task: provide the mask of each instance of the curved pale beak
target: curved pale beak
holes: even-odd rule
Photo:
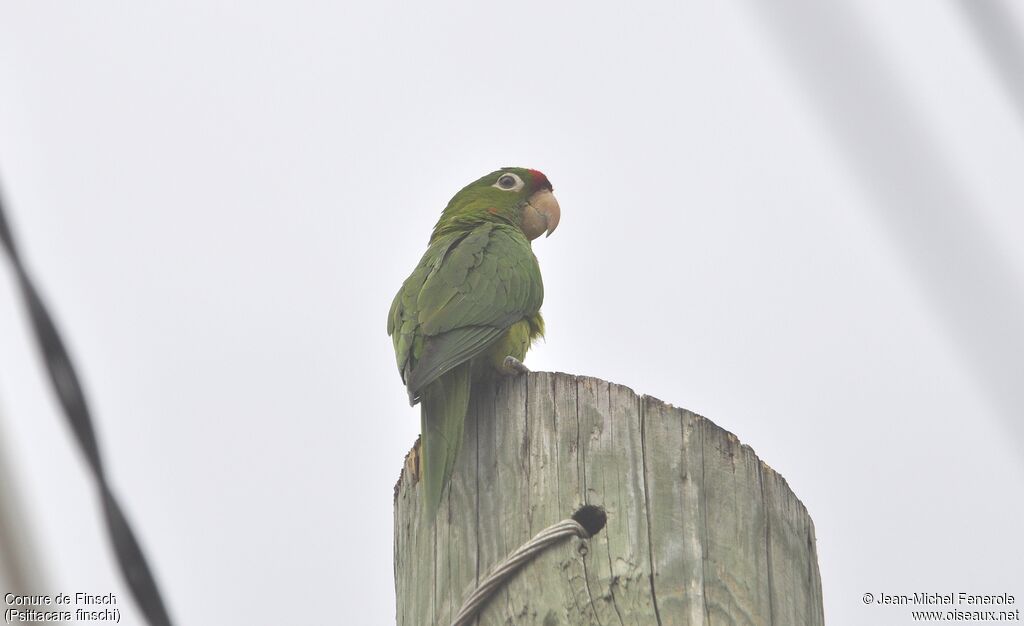
[[[552,192],[546,189],[535,192],[531,195],[522,210],[522,229],[531,241],[545,232],[548,237],[556,228],[560,219],[560,207]]]

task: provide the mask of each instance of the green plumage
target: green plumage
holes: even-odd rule
[[[544,332],[539,310],[544,296],[539,267],[525,228],[534,236],[527,215],[533,208],[529,199],[550,194],[551,185],[540,172],[510,167],[488,175],[467,186],[452,198],[436,225],[427,250],[394,299],[388,318],[388,332],[392,337],[398,366],[412,404],[421,403],[421,474],[427,515],[432,519],[440,503],[462,441],[464,421],[474,387],[496,372],[510,373],[504,365],[507,355],[522,360],[531,342]],[[514,177],[519,188],[502,188]]]

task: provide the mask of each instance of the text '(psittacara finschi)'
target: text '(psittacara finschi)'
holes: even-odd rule
[[[395,296],[389,313],[387,330],[393,341],[398,367],[412,404],[421,403],[421,475],[427,519],[433,520],[459,451],[471,392],[497,375],[513,375],[527,369],[521,364],[532,342],[544,334],[544,323],[539,311],[544,295],[540,269],[530,243],[542,234],[550,235],[559,223],[560,209],[547,176],[536,170],[508,167],[491,173],[467,185],[450,200],[432,232],[426,252]]]

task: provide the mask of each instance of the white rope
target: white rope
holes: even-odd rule
[[[522,566],[550,546],[562,539],[573,536],[577,536],[585,540],[590,538],[590,534],[580,523],[573,519],[566,519],[546,528],[513,552],[490,573],[464,602],[462,607],[452,622],[452,626],[467,626],[490,599],[495,591]]]

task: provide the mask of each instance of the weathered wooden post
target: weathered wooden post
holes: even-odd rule
[[[813,523],[782,477],[759,460],[750,448],[706,419],[621,386],[592,378],[541,372],[515,378],[499,384],[494,395],[476,399],[467,419],[464,445],[449,489],[434,524],[423,524],[414,448],[395,490],[395,570],[398,626],[449,625],[466,597],[497,563],[543,528],[568,517],[585,504],[598,505],[607,512],[607,525],[587,543],[573,538],[547,549],[502,586],[479,615],[478,625],[528,625],[549,626],[643,624],[661,625],[735,624],[812,626],[824,624]]]

